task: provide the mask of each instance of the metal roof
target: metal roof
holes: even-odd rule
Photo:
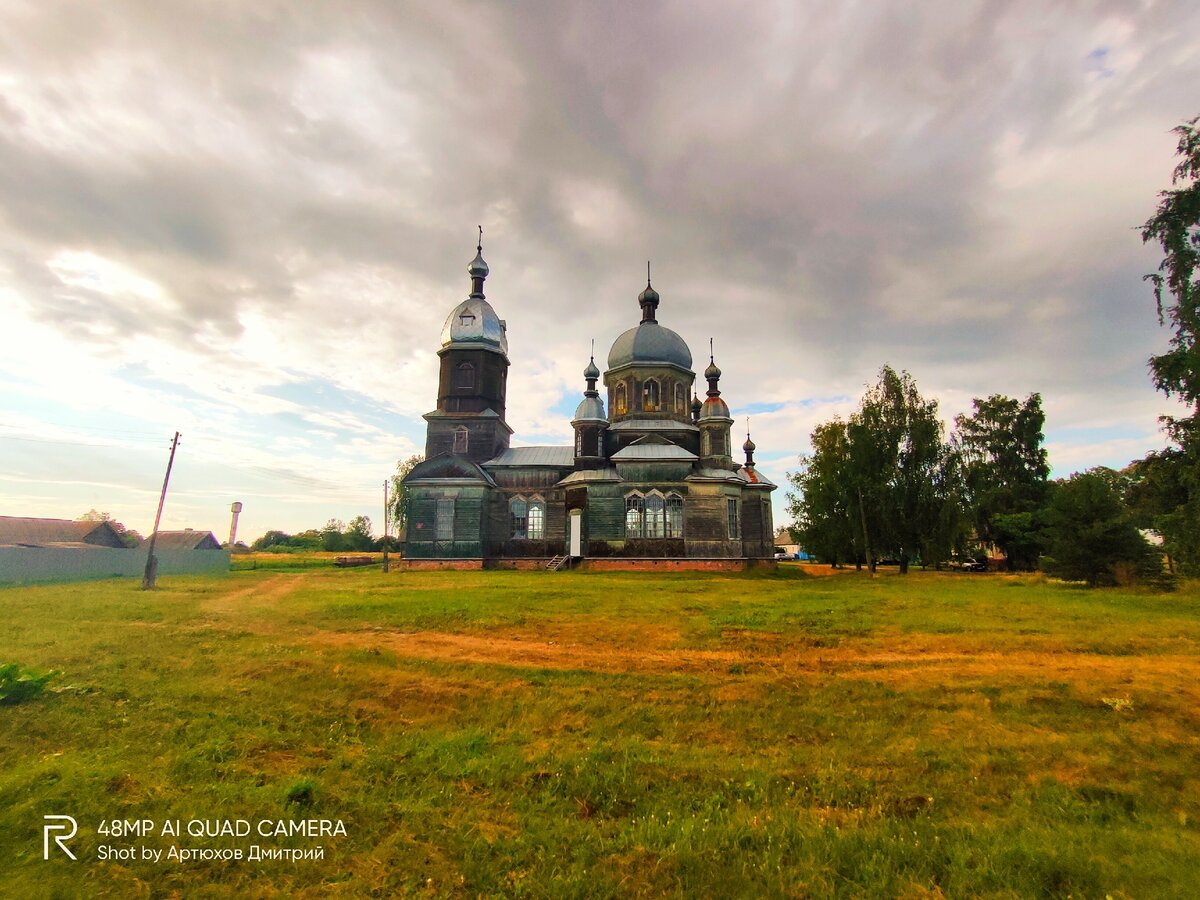
[[[614,467],[595,470],[584,470],[573,472],[560,481],[557,485],[564,486],[575,484],[597,482],[619,482],[623,480]]]
[[[613,369],[633,363],[667,363],[691,370],[692,356],[686,343],[677,333],[655,322],[644,322],[622,334],[614,341],[608,356],[608,368]]]
[[[170,549],[187,550],[220,549],[220,544],[210,531],[201,531],[188,529],[181,531],[159,531],[155,539],[156,550]]]
[[[743,467],[739,470],[739,474],[751,485],[770,488],[778,487],[755,469]]]
[[[618,462],[659,460],[660,461],[695,461],[699,457],[684,448],[674,444],[665,444],[654,443],[650,444],[632,444],[612,455],[611,459]]]
[[[693,481],[722,481],[742,484],[747,483],[747,479],[738,471],[708,467],[700,467],[684,480]]]
[[[697,426],[691,423],[686,423],[668,419],[631,419],[627,418],[611,425],[609,430],[613,432],[650,432],[675,431],[698,432]]]
[[[531,466],[558,467],[570,468],[574,466],[575,457],[573,446],[532,446],[511,448],[485,463],[484,466],[508,467]]]
[[[457,305],[447,317],[441,333],[442,348],[452,345],[497,350],[507,357],[508,347],[504,323],[485,299],[473,296]]]
[[[112,525],[107,522],[87,521],[76,521],[60,519],[0,516],[0,544],[86,543],[90,545],[120,548],[124,546]]]
[[[585,396],[582,399],[576,410],[573,421],[589,420],[607,422],[603,401],[597,396]]]

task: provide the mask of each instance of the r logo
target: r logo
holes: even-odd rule
[[[45,815],[44,820],[48,823],[44,825],[44,852],[43,859],[47,861],[50,857],[50,842],[52,832],[70,832],[61,835],[55,834],[53,838],[55,844],[72,860],[76,859],[75,855],[65,846],[64,842],[74,837],[77,832],[77,822],[73,817],[66,815]]]

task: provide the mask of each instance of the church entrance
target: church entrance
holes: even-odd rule
[[[569,517],[569,534],[568,555],[572,557],[582,557],[582,510],[578,509],[570,510]]]

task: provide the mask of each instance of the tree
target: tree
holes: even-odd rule
[[[397,462],[396,471],[391,478],[389,504],[389,511],[396,535],[402,534],[406,526],[406,492],[402,480],[418,465],[425,460],[423,455],[417,454]]]
[[[952,441],[962,463],[962,482],[971,523],[979,540],[999,546],[1006,556],[1008,568],[1035,568],[1040,547],[1040,528],[1036,520],[1045,499],[1049,471],[1042,430],[1045,418],[1039,393],[1032,393],[1023,402],[999,394],[973,400],[973,416],[960,415],[955,418],[956,433]]]
[[[373,549],[374,539],[371,532],[372,526],[371,520],[365,516],[361,515],[353,518],[345,529],[344,536],[347,549],[355,551],[367,551]]]
[[[1153,285],[1160,324],[1169,322],[1174,331],[1168,352],[1152,357],[1149,362],[1156,387],[1169,396],[1179,396],[1192,411],[1187,418],[1164,417],[1165,423],[1173,437],[1186,449],[1192,449],[1197,437],[1197,405],[1200,400],[1200,224],[1200,131],[1197,127],[1200,117],[1172,129],[1179,137],[1176,153],[1182,158],[1173,171],[1172,189],[1160,192],[1157,212],[1142,227],[1143,242],[1157,241],[1165,254],[1158,272],[1145,276]]]
[[[961,517],[955,508],[960,498],[953,456],[944,440],[936,402],[923,400],[910,374],[883,367],[877,384],[866,391],[859,408],[845,423],[837,419],[818,427],[812,435],[813,455],[802,458],[802,470],[789,477],[798,492],[790,497],[790,509],[809,546],[827,559],[864,558],[873,572],[880,553],[897,554],[902,574],[914,558],[938,562],[950,551]]]
[[[1054,484],[1045,512],[1045,541],[1047,554],[1042,564],[1048,573],[1071,580],[1082,580],[1092,586],[1116,584],[1122,568],[1145,577],[1154,575],[1161,565],[1157,551],[1150,547],[1133,522],[1116,489],[1112,471],[1093,469]]]
[[[1122,473],[1126,479],[1124,497],[1133,521],[1138,527],[1154,531],[1161,536],[1169,569],[1174,572],[1177,565],[1185,572],[1200,571],[1200,504],[1193,499],[1195,467],[1189,464],[1189,454],[1178,448],[1169,448],[1162,451],[1152,452],[1142,459],[1131,462]]]
[[[862,560],[857,522],[857,507],[852,505],[853,495],[849,473],[850,449],[846,423],[836,417],[833,421],[816,426],[811,436],[813,454],[802,456],[799,471],[787,474],[794,491],[788,493],[788,510],[795,524],[793,530],[800,542],[809,553],[837,568],[842,562]]]
[[[127,528],[120,522],[113,519],[107,511],[98,511],[93,508],[81,516],[76,521],[87,522],[107,522],[117,534],[126,548],[136,548],[145,540],[137,531]]]
[[[265,551],[273,547],[280,546],[287,546],[292,539],[292,537],[286,533],[278,530],[270,530],[256,540],[250,545],[250,550],[258,552]]]
[[[346,526],[341,520],[331,518],[320,530],[321,540],[321,549],[327,552],[341,552],[349,549],[348,540],[345,534]]]

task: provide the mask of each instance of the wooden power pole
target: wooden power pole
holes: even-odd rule
[[[383,572],[389,573],[389,519],[388,494],[388,481],[384,480],[383,484],[384,510],[383,562]]]
[[[157,563],[154,553],[156,539],[164,504],[173,461],[180,436],[179,432],[175,432],[173,439],[153,529],[149,542],[148,553],[142,588],[144,590],[151,590],[155,587]]]

